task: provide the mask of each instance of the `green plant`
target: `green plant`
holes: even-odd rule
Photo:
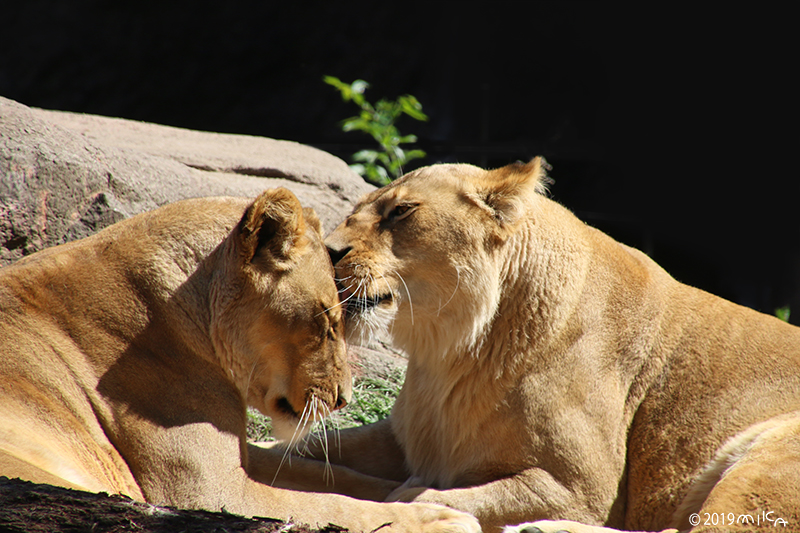
[[[775,316],[784,321],[789,323],[790,313],[790,306],[787,305],[783,307],[775,309]]]
[[[370,86],[365,80],[356,80],[350,84],[345,83],[333,76],[324,76],[324,82],[336,88],[345,102],[352,101],[361,108],[360,115],[343,120],[341,126],[344,131],[362,131],[372,136],[380,146],[381,150],[360,150],[352,156],[357,163],[350,167],[367,180],[377,185],[385,185],[402,174],[402,167],[411,160],[424,157],[425,151],[418,149],[405,150],[399,145],[414,143],[418,140],[414,135],[401,136],[394,123],[404,114],[421,121],[427,121],[428,117],[422,111],[422,105],[413,95],[403,95],[394,100],[381,99],[374,106],[364,98],[364,92]]]
[[[326,422],[327,429],[353,427],[376,422],[388,417],[404,381],[404,374],[402,370],[396,369],[386,376],[366,376],[356,379],[353,388],[352,402],[346,408],[333,414]]]
[[[356,379],[353,388],[353,396],[349,405],[340,411],[335,412],[323,422],[326,429],[331,430],[348,428],[376,422],[389,416],[390,413],[404,380],[404,371],[397,369],[384,376],[366,376]],[[249,441],[265,441],[274,439],[271,435],[272,426],[270,418],[263,415],[254,409],[249,408],[247,413],[248,417],[247,432]],[[318,426],[315,431],[322,430]]]
[[[272,424],[270,418],[262,414],[254,408],[248,406],[247,413],[247,436],[249,441],[263,441],[274,440],[271,435],[272,429]]]

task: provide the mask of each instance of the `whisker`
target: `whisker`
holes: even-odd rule
[[[249,386],[252,382],[255,374],[257,365],[258,365],[257,361],[254,361],[248,374],[246,385],[244,390],[245,390],[246,395],[249,390]]]
[[[373,292],[377,295],[380,294],[380,290],[379,290],[377,281],[371,271],[368,275],[369,277],[369,286],[373,288]],[[369,297],[369,293],[365,291],[365,295],[364,293],[365,298],[363,300],[363,305],[365,312],[368,308],[367,301]]]
[[[311,416],[313,417],[312,425],[319,425],[321,430],[310,434],[304,441],[306,453],[308,450],[308,444],[315,438],[320,446],[324,455],[325,463],[323,475],[326,485],[331,484],[335,482],[332,468],[329,457],[329,444],[326,425],[326,421],[333,425],[334,421],[330,418],[331,412],[329,406],[314,396],[312,402]]]
[[[341,306],[345,303],[351,298],[353,297],[354,293],[349,296],[343,300],[341,300],[336,304],[335,304],[327,309],[325,310],[327,311],[336,307]],[[353,284],[352,283],[349,285],[339,290],[338,289],[338,294],[340,294],[344,293],[350,289],[352,288]]]
[[[406,283],[403,277],[395,270],[392,271],[396,274],[403,284],[407,293],[409,302],[411,317],[411,324],[413,327],[414,323],[413,303],[411,297],[410,292]]]
[[[307,431],[305,431],[309,424],[310,421],[313,427],[312,416],[315,420],[316,414],[316,406],[317,400],[316,396],[312,394],[304,409],[305,416],[301,417],[301,423],[297,426],[302,426],[301,430],[301,434],[303,434]]]
[[[326,485],[331,484],[331,485],[335,484],[334,474],[329,458],[329,447],[327,431],[323,431],[324,442],[322,443],[325,459],[325,466],[323,476]],[[330,415],[330,411],[326,403],[322,403],[323,418],[328,418]]]
[[[291,454],[290,452],[297,442],[295,437],[298,437],[298,433],[301,429],[301,425],[303,425],[303,421],[309,417],[308,408],[308,402],[307,402],[301,414],[300,419],[295,429],[286,446],[281,460],[273,478],[271,485],[274,485],[278,475],[284,463],[288,460],[289,465],[291,466]]]
[[[325,426],[326,420],[331,423],[335,437],[335,441],[339,447],[341,455],[341,442],[338,424],[331,417],[331,411],[329,406],[312,393],[304,407],[294,431],[287,443],[278,467],[274,475],[271,485],[274,485],[283,466],[287,462],[291,466],[292,449],[300,456],[304,456],[309,453],[309,439],[318,438],[325,460],[323,475],[326,485],[335,483],[334,473],[329,454],[330,449],[327,431]],[[307,438],[302,437],[309,426],[313,427],[320,424],[322,431],[319,433],[309,433]]]
[[[456,267],[457,279],[457,284],[453,292],[447,302],[446,301],[444,305],[441,305],[437,311],[437,316],[439,316],[439,314],[444,307],[452,301],[460,285],[460,269],[457,265]]]
[[[366,298],[366,287],[368,283],[372,283],[367,279],[372,276],[368,273],[368,277],[362,278],[359,281],[358,285],[352,295],[354,297],[360,294]],[[368,308],[366,307],[365,298],[357,298],[356,301],[357,305],[360,306],[359,312],[363,312]]]
[[[339,459],[343,458],[342,457],[341,429],[340,424],[334,424],[334,444],[339,452]]]
[[[348,297],[329,307],[315,316],[319,316],[337,307],[343,306],[346,303],[352,298],[355,297],[359,289],[358,290],[358,286]],[[338,290],[338,294],[341,294],[347,291],[353,287],[354,283],[351,284],[343,288]],[[349,276],[347,279],[353,278],[355,276]]]

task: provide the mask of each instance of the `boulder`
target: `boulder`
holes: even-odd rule
[[[343,161],[323,151],[294,142],[249,136],[200,132],[129,120],[30,108],[0,97],[0,267],[41,249],[89,235],[117,221],[179,199],[216,195],[254,196],[267,188],[283,186],[293,191],[303,204],[316,209],[326,231],[330,231],[350,211],[355,199],[374,188],[350,170]]]
[[[374,189],[337,157],[312,147],[294,142],[249,136],[203,132],[122,119],[37,109],[0,97],[0,266],[47,247],[88,236],[117,221],[180,199],[217,195],[254,196],[268,188],[284,186],[297,195],[302,204],[315,209],[326,231],[331,231],[351,210],[355,201],[363,194]],[[355,374],[382,375],[404,366],[405,360],[385,343],[376,342],[370,347],[351,350]]]

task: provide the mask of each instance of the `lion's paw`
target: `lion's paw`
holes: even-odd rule
[[[514,526],[506,526],[502,533],[606,533],[617,532],[617,530],[596,526],[592,526],[570,521],[550,521],[545,520],[531,523],[525,523]]]
[[[479,524],[476,518],[469,514],[439,505],[419,504],[411,504],[416,507],[420,507],[426,509],[423,513],[420,531],[424,533],[480,533],[481,529]]]
[[[525,523],[514,526],[506,526],[502,533],[619,533],[619,530],[598,526],[594,526],[568,521],[549,521],[545,520],[532,523]],[[677,533],[677,530],[672,529],[665,530],[661,533]]]

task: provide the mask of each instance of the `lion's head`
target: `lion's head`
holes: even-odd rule
[[[499,280],[506,279],[510,250],[507,242],[544,187],[546,162],[538,158],[525,165],[517,164],[490,171],[463,164],[430,166],[410,173],[361,199],[352,213],[326,240],[341,288],[340,296],[346,308],[349,338],[361,343],[379,328],[387,328],[398,346],[409,350],[445,354],[477,342],[496,311],[500,296]]]
[[[331,264],[322,239],[319,220],[311,209],[303,209],[295,196],[285,189],[275,189],[264,193],[248,207],[239,223],[220,250],[215,263],[217,271],[213,276],[211,334],[220,362],[250,404],[272,418],[277,435],[287,439],[307,434],[314,421],[346,404],[350,397],[350,373],[346,358],[343,321]]]

